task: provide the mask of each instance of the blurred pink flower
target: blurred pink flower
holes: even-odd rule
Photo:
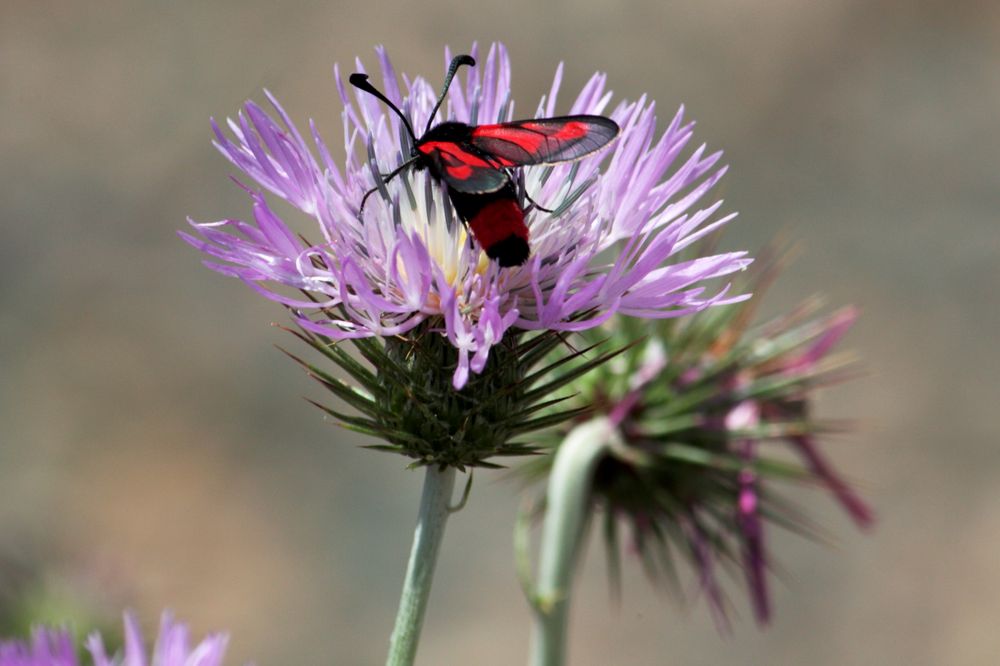
[[[823,317],[808,320],[808,307],[749,331],[745,330],[758,298],[749,302],[654,326],[623,324],[604,331],[612,346],[625,344],[645,333],[647,339],[629,349],[620,361],[599,367],[574,387],[580,394],[566,403],[579,407],[589,405],[606,414],[618,430],[623,446],[611,449],[598,468],[592,493],[597,505],[607,508],[605,532],[616,563],[619,522],[631,525],[636,548],[650,574],[674,576],[672,560],[677,554],[691,561],[703,592],[720,626],[728,626],[726,604],[717,573],[733,563],[740,564],[756,619],[765,623],[772,613],[767,581],[769,562],[764,525],[771,523],[807,533],[814,532],[788,500],[769,492],[775,480],[801,481],[828,490],[859,527],[866,528],[875,521],[872,510],[833,469],[817,446],[817,437],[837,427],[810,414],[817,388],[849,377],[850,362],[829,353],[854,323],[858,312],[850,306]],[[529,467],[536,475],[552,464],[550,455]],[[788,448],[802,463],[789,463],[777,449]]]
[[[165,611],[161,617],[159,634],[151,653],[147,653],[138,623],[134,615],[126,613],[124,618],[125,634],[124,655],[108,658],[102,639],[99,634],[92,634],[87,641],[87,647],[93,658],[95,666],[221,666],[229,638],[224,634],[211,634],[191,648],[189,630],[186,624],[175,622],[170,612]]]
[[[209,635],[195,646],[191,647],[188,627],[182,623],[175,622],[170,612],[164,612],[161,617],[159,634],[151,653],[146,652],[137,620],[133,614],[127,612],[124,617],[124,631],[125,637],[124,654],[108,657],[101,636],[95,633],[87,639],[86,646],[93,660],[93,666],[221,666],[229,637],[222,634]],[[38,627],[33,632],[30,641],[0,641],[0,666],[78,666],[77,651],[72,636],[67,630]]]
[[[36,627],[32,632],[31,640],[25,641],[12,640],[6,641],[0,641],[0,666],[77,666],[76,648],[68,631],[40,627]]]

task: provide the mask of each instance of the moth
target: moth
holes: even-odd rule
[[[383,185],[407,168],[426,169],[434,179],[445,184],[455,211],[488,256],[504,268],[523,264],[530,256],[529,233],[524,220],[525,211],[519,202],[511,170],[522,166],[552,164],[578,160],[607,146],[621,131],[612,119],[595,115],[577,115],[523,120],[475,126],[453,120],[431,126],[455,75],[461,66],[475,66],[475,61],[470,55],[458,55],[451,62],[441,91],[421,137],[417,138],[409,121],[399,108],[370,83],[366,74],[354,73],[348,78],[352,85],[378,98],[399,116],[414,143],[410,158],[383,177]],[[379,188],[373,188],[364,195],[359,210],[359,215],[368,197]]]

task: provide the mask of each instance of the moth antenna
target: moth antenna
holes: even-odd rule
[[[374,96],[384,103],[395,112],[400,117],[413,141],[416,145],[417,139],[409,121],[399,108],[382,93],[373,86],[369,81],[368,75],[363,73],[354,73],[349,76],[349,81],[353,86]]]
[[[442,89],[434,107],[429,117],[424,134],[428,131],[446,95],[452,81],[458,70],[462,65],[475,66],[477,62],[469,55],[463,54],[457,56],[451,61]]]

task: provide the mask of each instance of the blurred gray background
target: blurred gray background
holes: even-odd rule
[[[683,3],[522,2],[466,3],[223,2],[3,1],[0,16],[0,549],[44,567],[47,590],[85,590],[107,613],[131,603],[149,626],[167,605],[202,632],[225,627],[233,633],[230,664],[378,664],[383,660],[418,500],[420,473],[406,472],[401,458],[366,451],[299,397],[321,394],[273,345],[295,342],[267,324],[284,316],[279,307],[200,266],[200,256],[174,236],[188,214],[202,220],[249,214],[248,199],[226,178],[233,170],[211,147],[208,117],[232,114],[245,99],[273,90],[298,122],[314,116],[332,144],[339,144],[339,108],[330,72],[336,61],[350,72],[355,55],[374,65],[374,44],[386,44],[399,70],[440,81],[444,48],[501,40],[511,49],[518,109],[532,111],[560,59],[567,61],[564,96],[602,69],[618,97],[650,93],[665,118],[682,102],[698,121],[697,138],[725,151],[731,168],[720,191],[741,215],[726,234],[726,247],[756,249],[781,232],[804,251],[769,296],[765,312],[779,311],[816,292],[861,306],[864,316],[848,341],[866,360],[871,376],[822,395],[821,413],[858,419],[859,433],[831,442],[827,450],[877,507],[880,521],[872,535],[859,535],[826,497],[794,492],[839,539],[833,547],[775,533],[771,543],[781,565],[774,626],[758,632],[745,606],[733,636],[718,637],[703,603],[679,605],[654,590],[629,566],[621,606],[610,604],[599,549],[591,547],[571,623],[573,664],[985,664],[1000,661],[1000,450],[997,446],[998,212],[1000,205],[1000,3],[842,0]],[[528,615],[512,570],[510,526],[518,505],[516,487],[495,474],[481,474],[469,506],[450,523],[421,651],[420,664],[504,666],[525,662]]]

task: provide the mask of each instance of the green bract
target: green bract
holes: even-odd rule
[[[561,407],[566,398],[556,396],[560,389],[620,353],[621,348],[590,354],[594,347],[556,354],[556,349],[564,344],[564,334],[555,332],[509,332],[491,354],[482,373],[472,375],[464,388],[458,391],[451,385],[456,364],[453,345],[428,322],[400,337],[351,339],[361,361],[345,347],[345,341],[336,341],[302,329],[290,331],[344,371],[345,379],[289,353],[324,387],[356,411],[357,415],[314,403],[350,430],[378,437],[386,442],[366,447],[398,453],[414,460],[413,466],[436,465],[443,467],[502,467],[490,458],[534,454],[539,448],[526,436],[585,414],[589,406]]]

